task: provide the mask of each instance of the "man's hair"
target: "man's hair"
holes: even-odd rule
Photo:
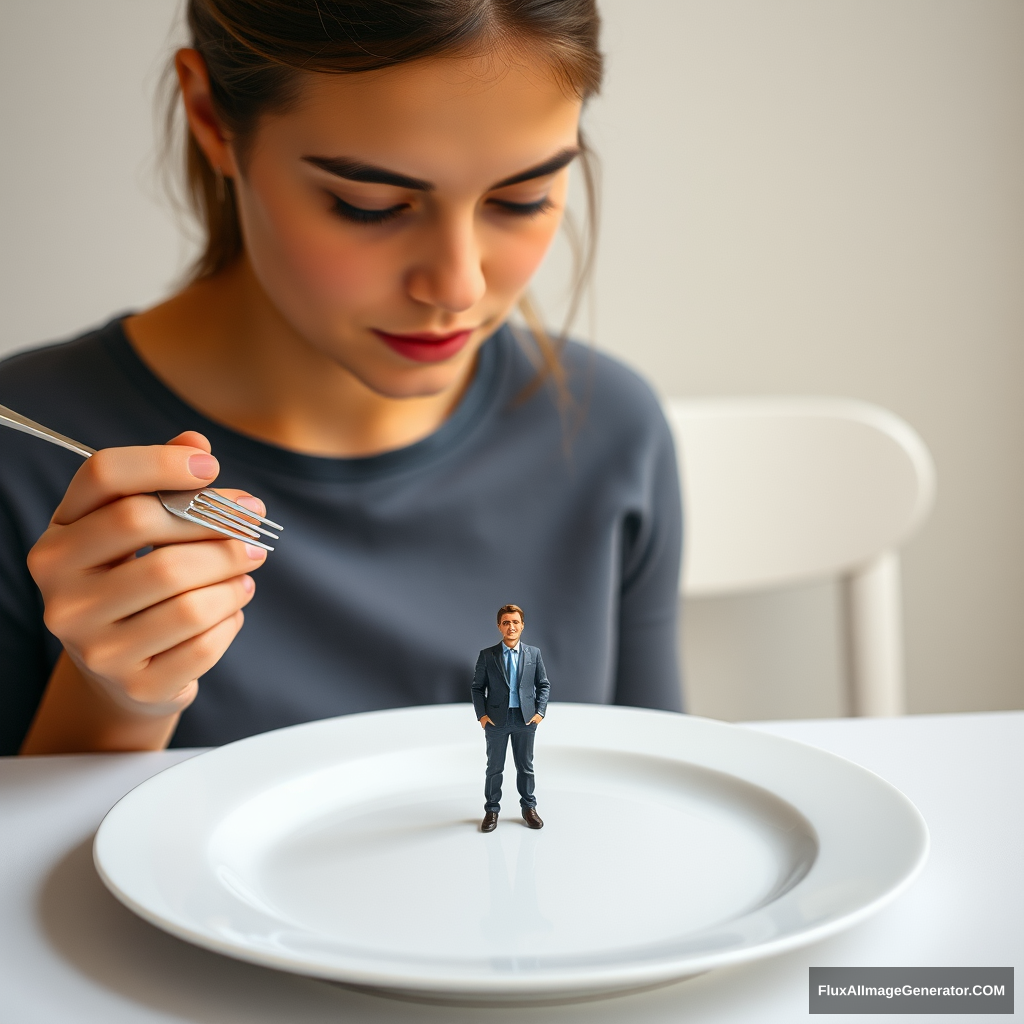
[[[500,627],[502,617],[507,614],[518,613],[523,624],[525,625],[525,616],[521,608],[514,604],[505,604],[497,611],[497,622]]]

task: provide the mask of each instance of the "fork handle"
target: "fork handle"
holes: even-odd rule
[[[52,430],[0,404],[0,424],[24,432],[65,448],[87,458],[96,454],[96,450]]]

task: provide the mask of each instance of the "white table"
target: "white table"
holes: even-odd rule
[[[195,752],[0,759],[0,1021],[21,1024],[200,1022],[211,1024],[387,1022],[530,1024],[665,1024],[679,1021],[789,1023],[807,1018],[808,966],[1024,966],[1024,712],[1005,713],[753,724],[757,728],[815,745],[860,763],[895,784],[915,802],[930,826],[933,852],[922,876],[907,893],[871,920],[833,939],[770,960],[715,972],[653,992],[581,1004],[524,1009],[491,1009],[424,1006],[356,993],[334,985],[251,966],[188,945],[139,920],[105,891],[91,864],[91,837],[104,814],[130,787]],[[903,1016],[883,1015],[870,1020],[907,1020]]]

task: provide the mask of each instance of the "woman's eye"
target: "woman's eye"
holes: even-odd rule
[[[368,209],[352,205],[333,195],[333,212],[337,215],[352,222],[363,224],[379,224],[389,220],[396,216],[409,206],[405,202],[381,209]]]
[[[488,202],[497,207],[503,212],[513,216],[528,217],[540,214],[552,208],[552,201],[546,196],[542,199],[528,203],[520,203],[491,198]]]

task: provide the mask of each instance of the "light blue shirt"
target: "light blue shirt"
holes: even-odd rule
[[[506,673],[509,681],[509,708],[520,708],[518,684],[518,661],[520,650],[519,641],[514,647],[510,648],[505,644],[504,656]]]

